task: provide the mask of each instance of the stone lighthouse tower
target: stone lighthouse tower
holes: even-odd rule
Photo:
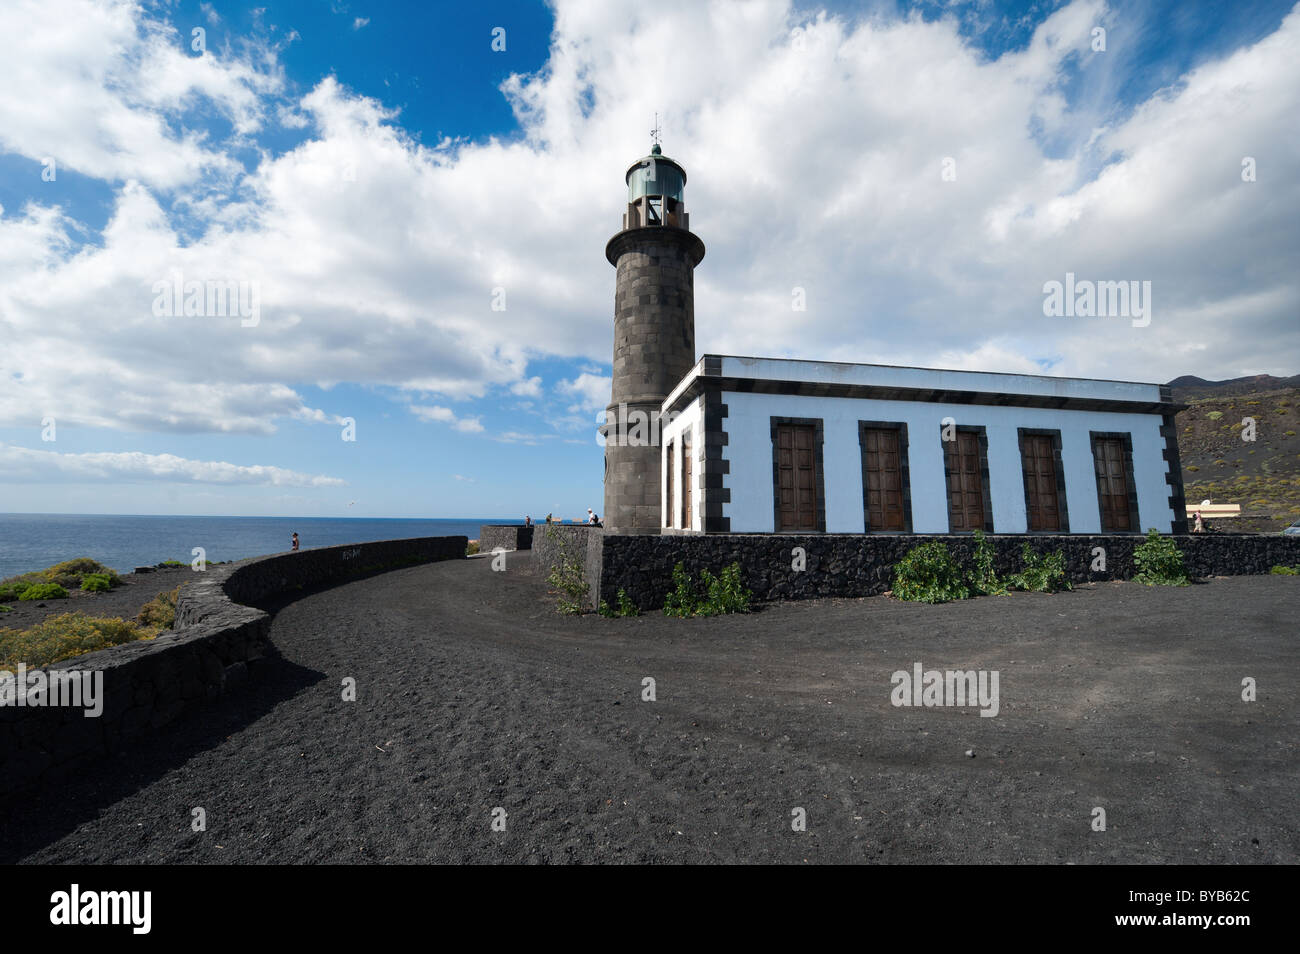
[[[654,144],[650,153],[627,170],[628,204],[621,229],[606,245],[606,258],[616,269],[612,395],[601,432],[605,437],[604,523],[609,530],[629,532],[659,532],[661,521],[661,452],[658,416],[665,397],[696,362],[693,302],[693,271],[705,255],[704,243],[690,230],[684,200],[685,170]]]

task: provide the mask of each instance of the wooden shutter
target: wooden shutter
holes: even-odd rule
[[[1049,435],[1025,434],[1022,438],[1022,464],[1026,489],[1028,528],[1030,532],[1061,531],[1061,523],[1054,442]]]
[[[985,521],[979,433],[958,430],[955,435],[955,440],[944,442],[949,504],[949,516],[950,530],[954,532],[971,531],[985,528]]]
[[[816,477],[815,427],[808,425],[779,424],[776,431],[777,449],[778,488],[777,531],[816,531],[818,527]]]
[[[1095,438],[1093,444],[1094,460],[1097,479],[1102,532],[1124,532],[1133,530],[1130,519],[1129,492],[1124,441],[1114,438]]]
[[[867,531],[903,531],[905,526],[899,430],[891,428],[864,428],[862,432],[863,454],[863,477],[866,494]]]

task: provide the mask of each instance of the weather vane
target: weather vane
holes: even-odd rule
[[[652,144],[659,145],[661,141],[661,131],[657,112],[654,114],[655,118],[655,123],[654,128],[651,130]]]

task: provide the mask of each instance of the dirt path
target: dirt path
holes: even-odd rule
[[[751,616],[706,620],[564,618],[556,615],[522,553],[499,574],[483,559],[403,570],[310,596],[279,611],[271,635],[282,657],[266,666],[258,686],[53,793],[4,810],[0,838],[6,860],[102,862],[618,861],[935,862],[1290,862],[1300,860],[1294,805],[1300,775],[1296,621],[1300,578],[1228,578],[1180,590],[1111,583],[1055,596],[1024,594],[931,607],[873,598],[775,605]],[[985,669],[1000,674],[1000,714],[982,719],[975,708],[896,708],[890,704],[891,674],[919,662],[927,669]],[[1259,701],[1241,702],[1241,680],[1258,680]],[[194,807],[206,810],[207,832],[190,830]],[[655,678],[657,702],[641,701],[643,678]],[[1091,831],[1094,807],[1106,809],[1107,831]],[[357,702],[341,700],[342,680],[356,679]],[[807,831],[790,830],[795,808],[806,810]],[[490,828],[496,807],[506,811],[505,832]]]

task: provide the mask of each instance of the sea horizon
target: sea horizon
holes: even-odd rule
[[[236,560],[290,550],[292,534],[297,531],[303,550],[315,547],[424,536],[464,536],[475,540],[483,524],[522,525],[524,518],[486,517],[460,518],[236,516],[127,514],[0,513],[0,579],[21,573],[44,569],[60,561],[90,556],[123,575],[136,568],[174,559],[189,564],[195,557],[193,549],[200,546],[207,562]]]

